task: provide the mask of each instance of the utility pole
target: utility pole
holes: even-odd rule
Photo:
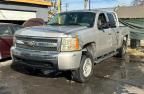
[[[60,15],[61,11],[61,0],[58,0],[57,4],[58,2],[58,23],[61,24],[61,19]]]
[[[89,10],[91,10],[91,0],[89,0]]]
[[[58,0],[57,4],[58,2],[58,13],[61,13],[61,0]]]
[[[84,0],[84,9],[87,9],[88,0]]]
[[[67,2],[65,6],[66,8],[66,13],[68,10],[69,4]]]
[[[87,9],[88,6],[86,5],[89,5],[89,11],[91,8],[91,0],[84,0],[84,9]]]

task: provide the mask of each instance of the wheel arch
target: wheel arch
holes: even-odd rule
[[[86,54],[88,52],[92,55],[93,59],[95,57],[96,47],[96,43],[94,42],[88,42],[90,43],[85,43],[87,44],[83,45],[82,50],[82,54]]]

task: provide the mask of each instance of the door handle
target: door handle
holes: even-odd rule
[[[108,35],[112,35],[110,32]]]

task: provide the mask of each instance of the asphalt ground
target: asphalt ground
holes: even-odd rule
[[[65,72],[65,73],[45,74],[41,73],[43,72],[39,72],[36,74],[30,74],[27,70],[26,71],[22,65],[17,64],[13,66],[11,64],[11,60],[9,59],[4,60],[0,61],[0,94],[144,94],[144,62],[139,59],[137,60],[133,60],[135,59],[128,57],[130,56],[125,56],[124,58],[120,59],[113,57],[95,65],[94,70],[94,75],[90,81],[86,83],[81,84],[73,81],[69,78],[69,73]]]

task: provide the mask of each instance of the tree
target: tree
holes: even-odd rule
[[[144,0],[134,0],[132,3],[134,6],[143,5],[144,5]]]

